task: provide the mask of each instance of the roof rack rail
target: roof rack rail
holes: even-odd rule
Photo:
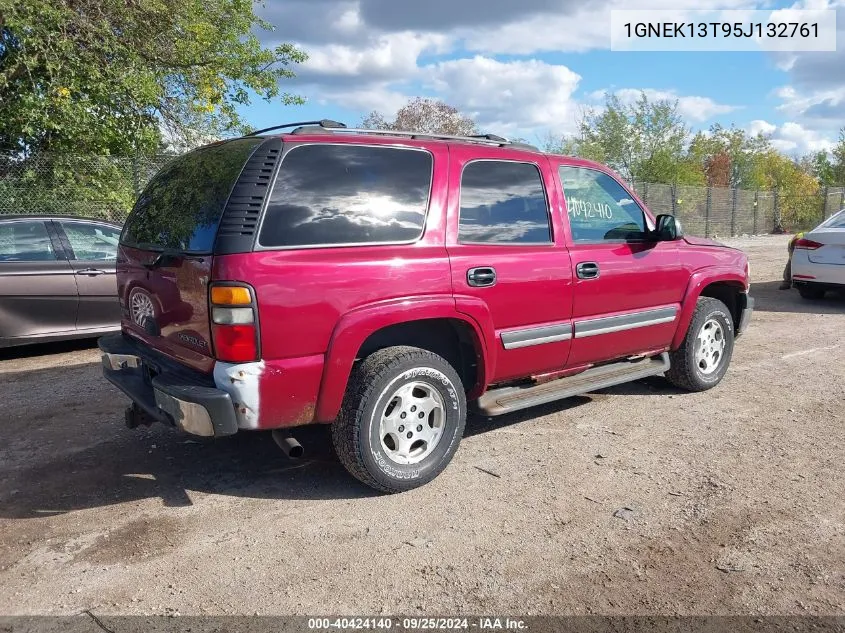
[[[484,139],[501,143],[512,143],[508,139],[497,135],[487,133],[489,134],[480,134],[468,135],[468,138],[477,139]]]
[[[510,141],[506,138],[492,134],[471,135],[467,136],[463,135],[453,135],[397,130],[365,129],[360,128],[346,128],[333,131],[356,134],[370,134],[388,136],[406,136],[412,139],[424,139],[455,140],[502,147],[508,146],[509,147],[539,151],[537,147],[524,143]]]
[[[368,134],[386,136],[404,136],[413,139],[424,139],[455,140],[502,147],[509,147],[534,151],[540,151],[537,147],[523,142],[511,141],[504,137],[493,134],[459,135],[453,135],[397,130],[350,128],[343,123],[326,119],[322,120],[283,124],[250,132],[247,137],[285,128],[295,128],[291,134],[301,134],[327,132],[342,132],[354,134]]]
[[[276,130],[281,129],[314,125],[322,128],[333,129],[343,129],[348,127],[343,123],[327,119],[321,119],[323,120],[308,121],[282,124],[261,129],[249,132],[246,136],[252,136]]]

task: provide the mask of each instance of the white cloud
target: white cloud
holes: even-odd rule
[[[845,48],[842,44],[845,40],[845,0],[800,0],[790,7],[796,9],[836,9],[838,50],[834,52],[810,52],[778,53],[773,56],[777,66],[788,74],[791,83],[774,91],[774,96],[782,100],[777,109],[805,129],[833,138],[845,119]]]
[[[687,120],[700,123],[731,112],[737,110],[740,106],[721,104],[708,97],[700,96],[680,96],[673,90],[668,90],[623,88],[609,91],[600,90],[590,93],[589,98],[594,101],[603,101],[608,93],[612,91],[624,104],[633,104],[643,92],[650,101],[667,100],[678,103],[678,110],[682,117]]]
[[[482,56],[446,61],[422,69],[423,83],[433,89],[449,103],[472,116],[483,128],[500,133],[528,133],[535,130],[546,129],[561,133],[574,131],[577,121],[577,105],[573,96],[581,77],[565,66],[548,64],[537,60],[521,60],[505,62]]]
[[[335,88],[328,88],[316,86],[312,89],[320,96],[315,100],[322,105],[335,104],[342,104],[344,108],[366,114],[376,110],[388,117],[393,115],[414,96],[398,90],[391,89],[388,85],[380,84],[358,88],[347,87]],[[347,121],[350,126],[357,125],[359,121]]]
[[[807,125],[815,129],[834,129],[841,125],[845,117],[845,86],[811,91],[798,90],[792,84],[778,88],[774,93],[783,102],[778,106],[778,110],[793,118],[799,119]]]
[[[264,42],[298,42],[311,56],[284,87],[309,97],[312,102],[338,105],[364,113],[376,109],[390,116],[413,95],[439,97],[474,117],[483,129],[504,134],[527,136],[545,130],[558,134],[574,131],[583,101],[599,106],[603,96],[577,94],[580,79],[577,60],[570,63],[572,67],[525,58],[543,52],[578,52],[609,48],[610,12],[613,8],[641,8],[671,10],[682,20],[688,10],[702,8],[699,0],[438,0],[412,3],[394,0],[289,0],[266,3],[259,11],[277,30],[260,36]],[[817,147],[845,117],[845,46],[836,53],[776,54],[775,58],[790,74],[790,87],[778,94],[783,114],[790,122],[773,131],[782,147]],[[680,114],[691,123],[702,124],[741,108],[704,95],[680,95],[672,89],[646,88],[649,98],[678,100]],[[707,9],[747,9],[770,4],[769,0],[711,0]],[[797,0],[793,8],[845,7],[845,0]],[[428,63],[426,56],[462,52],[461,59]],[[845,40],[845,10],[838,11],[840,43]],[[639,89],[627,88],[615,91],[626,99],[638,97]],[[520,55],[518,59],[501,59],[505,55]]]
[[[431,50],[441,50],[447,40],[440,35],[403,32],[379,36],[363,46],[339,45],[332,44],[308,47],[309,58],[301,67],[298,74],[306,80],[312,79],[315,74],[325,77],[351,77],[360,78],[367,83],[383,80],[397,80],[418,72],[418,59],[423,52]]]
[[[702,9],[700,0],[606,0],[597,2],[571,3],[562,3],[567,9],[531,14],[519,19],[501,21],[496,26],[480,29],[459,29],[454,32],[463,41],[466,50],[488,54],[506,54],[527,55],[540,52],[580,52],[610,48],[611,14],[612,9],[639,9],[673,11],[659,15],[661,20],[684,22],[690,19],[689,11]],[[757,3],[752,0],[711,0],[707,8],[716,11],[724,9],[755,8]]]
[[[749,124],[748,131],[752,136],[756,136],[760,134],[767,135],[774,133],[777,129],[777,126],[764,120],[754,120]]]
[[[755,120],[750,123],[747,131],[753,135],[761,133],[770,137],[772,145],[778,150],[785,153],[798,156],[812,152],[825,151],[832,149],[834,143],[828,136],[813,130],[806,128],[799,123],[793,121],[787,122],[779,126],[763,120]]]

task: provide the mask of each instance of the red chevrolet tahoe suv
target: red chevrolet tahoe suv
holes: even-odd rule
[[[576,158],[547,154],[497,136],[449,137],[390,131],[352,130],[332,121],[278,127],[200,148],[172,161],[152,179],[130,214],[121,236],[117,265],[123,331],[100,339],[105,377],[133,399],[126,416],[130,427],[159,420],[199,436],[227,436],[242,430],[273,430],[290,440],[288,428],[314,423],[331,424],[335,453],[354,477],[380,491],[400,492],[429,482],[448,465],[463,435],[468,408],[493,416],[660,373],[685,390],[700,391],[716,386],[727,372],[736,336],[746,328],[752,308],[747,257],[741,252],[708,240],[684,237],[673,216],[653,216],[632,190],[605,166]]]

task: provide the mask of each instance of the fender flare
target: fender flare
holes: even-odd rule
[[[342,316],[334,328],[327,349],[315,414],[315,421],[325,423],[332,421],[338,416],[356,355],[368,337],[379,330],[397,324],[430,319],[445,318],[458,320],[466,323],[474,334],[478,354],[479,384],[483,386],[491,371],[489,352],[491,348],[482,328],[472,317],[457,311],[454,298],[449,295],[431,295],[412,297],[401,297],[362,306]]]
[[[739,287],[743,292],[747,289],[745,276],[737,272],[734,268],[726,267],[708,267],[692,274],[687,286],[681,305],[681,310],[678,320],[676,332],[671,345],[671,350],[677,350],[683,342],[695,311],[696,303],[702,292],[708,285],[720,282],[726,282]]]

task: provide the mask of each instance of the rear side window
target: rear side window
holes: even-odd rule
[[[0,223],[0,262],[22,262],[53,261],[57,259],[49,236],[43,221],[16,221]]]
[[[642,241],[645,237],[646,224],[644,212],[621,185],[613,177],[594,169],[570,166],[560,166],[559,172],[566,200],[573,242],[631,241]]]
[[[265,139],[258,137],[250,137],[221,143],[196,150],[172,161],[159,171],[145,189],[127,220],[121,241],[125,244],[151,250],[171,249],[183,252],[211,252],[220,220],[230,193],[246,162],[256,147]]]
[[[838,229],[845,228],[845,209],[843,209],[829,218],[829,219],[822,224],[821,227],[828,228],[836,228]]]
[[[459,241],[466,243],[508,243],[513,244],[550,243],[552,239],[548,209],[540,172],[535,165],[527,163],[485,160],[470,163],[464,168],[461,183]]]
[[[306,145],[293,148],[284,158],[272,192],[259,235],[259,244],[264,247],[293,247],[408,242],[418,239],[423,232],[432,178],[432,157],[427,151],[386,147],[338,145]]]

